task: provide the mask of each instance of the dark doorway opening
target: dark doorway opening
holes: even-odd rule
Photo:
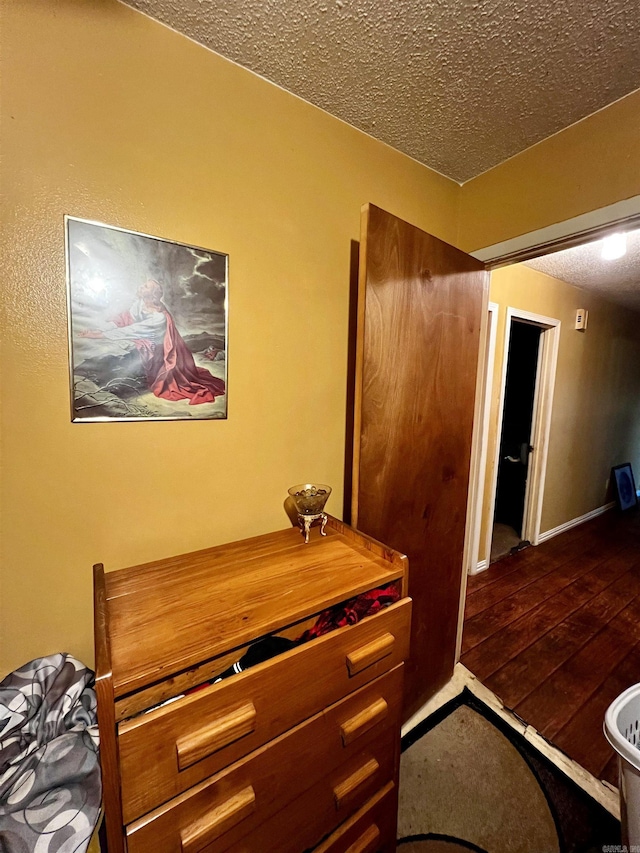
[[[492,562],[529,543],[523,542],[523,525],[530,454],[534,449],[531,445],[531,440],[540,348],[540,337],[543,330],[540,326],[512,318],[506,377],[504,410],[501,437],[491,556]]]

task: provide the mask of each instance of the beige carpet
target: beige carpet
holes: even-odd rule
[[[500,523],[494,523],[491,545],[490,563],[492,563],[510,554],[512,550],[520,545],[520,537],[513,528],[508,525]]]
[[[465,689],[406,734],[402,742],[403,751],[400,765],[398,853],[558,853],[602,853],[604,846],[621,850],[620,822],[517,731],[469,690]]]
[[[530,768],[510,740],[482,716],[463,704],[403,753],[400,771],[400,801],[398,838],[433,833],[459,839],[462,844],[436,839],[405,842],[398,849],[403,853],[449,853],[476,848],[494,853],[559,853],[558,834],[546,798]]]

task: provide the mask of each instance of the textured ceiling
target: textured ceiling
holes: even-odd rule
[[[613,261],[606,261],[601,258],[602,241],[597,241],[586,245],[565,250],[534,260],[526,262],[528,266],[584,289],[596,292],[601,296],[636,311],[640,311],[640,229],[627,234],[627,253],[623,257]]]
[[[640,3],[636,0],[355,0],[123,0],[127,3],[461,183],[640,87]]]

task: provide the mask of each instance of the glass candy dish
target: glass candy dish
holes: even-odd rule
[[[325,529],[327,521],[327,517],[324,508],[332,490],[328,485],[304,483],[293,486],[288,489],[288,493],[294,502],[298,513],[298,521],[305,537],[305,543],[309,543],[309,534],[312,523],[316,520],[320,520],[320,535],[326,535]]]

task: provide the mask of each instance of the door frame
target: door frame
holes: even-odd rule
[[[482,405],[480,413],[481,423],[480,432],[476,439],[480,442],[478,455],[472,452],[472,458],[477,460],[477,467],[472,479],[477,483],[475,493],[470,502],[469,533],[469,547],[466,554],[464,575],[475,574],[488,566],[480,565],[478,561],[483,514],[489,438],[491,407],[493,387],[499,307],[498,303],[488,302],[488,323],[485,331],[486,349],[482,365],[483,374],[480,381]]]
[[[505,406],[507,370],[511,333],[511,321],[515,320],[540,327],[541,331],[532,420],[531,443],[533,447],[533,464],[530,464],[525,495],[522,535],[522,539],[530,541],[532,545],[537,545],[539,541],[551,419],[561,325],[560,320],[509,306],[506,310],[504,343],[497,428],[494,449],[492,478],[488,506],[491,513],[495,508],[501,440]],[[488,567],[493,528],[493,524],[488,524],[485,542]]]

